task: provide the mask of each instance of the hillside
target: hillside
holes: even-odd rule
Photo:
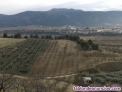
[[[0,56],[0,60],[1,66],[0,64],[0,69],[6,71],[4,72],[8,72],[11,70],[16,70],[17,73],[19,73],[19,75],[26,75],[34,77],[42,77],[62,76],[66,75],[75,74],[94,67],[100,64],[110,62],[121,61],[122,57],[121,51],[122,51],[120,47],[118,51],[118,48],[116,47],[121,46],[122,43],[121,40],[119,41],[116,40],[121,39],[122,39],[121,37],[115,38],[114,39],[114,40],[103,37],[102,36],[102,40],[100,40],[100,38],[96,40],[93,40],[94,42],[99,44],[101,49],[97,51],[96,50],[86,51],[82,49],[82,47],[76,43],[72,41],[68,40],[57,40],[31,39],[31,38],[23,41],[13,46],[13,45],[8,46],[4,48],[1,48],[0,51],[1,55]],[[89,37],[82,37],[82,39],[89,39]],[[121,70],[121,68],[118,68],[117,71]],[[90,37],[90,38],[94,39],[95,38]],[[100,70],[104,69],[102,68],[102,66]],[[103,40],[103,39],[105,39],[107,40]],[[101,65],[104,66],[104,65],[105,64]]]
[[[79,44],[76,43],[70,40],[61,40],[57,39],[53,40],[45,39],[39,39],[29,38],[25,40],[21,39],[19,39],[24,41],[19,42],[16,44],[12,44],[8,46],[0,48],[0,73],[1,87],[2,83],[7,84],[7,86],[3,85],[6,89],[5,88],[6,92],[31,92],[33,89],[33,92],[75,92],[72,90],[73,86],[93,86],[113,86],[116,82],[117,86],[122,84],[122,61],[122,37],[94,36],[83,36],[79,38],[86,40],[91,39],[92,39],[94,43],[95,43],[99,44],[100,48],[101,49],[97,51],[95,50],[86,51],[82,49]],[[82,77],[84,77],[85,76],[92,77],[93,81],[89,84],[85,84]],[[7,38],[7,39],[1,38],[1,43],[2,45],[6,45],[6,43],[9,39],[13,41],[17,39],[12,38],[14,39]],[[5,42],[2,42],[3,40],[4,39]],[[7,81],[2,81],[4,80],[8,80]],[[11,87],[7,87],[8,85]]]
[[[4,15],[0,14],[0,27],[6,27],[21,26],[34,25],[51,26],[62,26],[66,25],[83,26],[100,26],[111,25],[115,25],[122,24],[122,11],[109,11],[105,12],[99,11],[86,11],[70,9],[53,9],[49,11],[28,11],[13,15]]]

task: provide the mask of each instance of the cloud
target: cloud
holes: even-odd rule
[[[49,10],[53,8],[68,8],[81,9],[87,11],[96,11],[111,10],[122,10],[122,1],[120,0],[0,0],[0,14],[13,14],[21,12],[30,10],[35,11],[40,11]]]
[[[64,2],[64,0],[63,1],[59,0],[61,1],[57,0],[59,1],[55,0],[51,0],[53,1],[47,0],[0,0],[0,13],[5,14],[13,14],[24,11],[30,10],[34,10],[38,8],[45,7],[47,7],[53,5],[59,4]]]

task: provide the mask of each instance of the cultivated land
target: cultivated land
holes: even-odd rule
[[[31,39],[27,39],[29,40],[26,40],[16,44],[16,45],[7,46],[1,49],[0,52],[0,60],[1,66],[0,64],[0,69],[5,71],[8,72],[15,70],[15,72],[23,74],[24,72],[24,74],[28,72],[30,67],[36,59],[45,48],[44,49],[45,44],[49,41],[47,40]]]
[[[36,61],[30,72],[30,75],[33,76],[47,76],[45,77],[54,76],[59,76],[71,74],[76,73],[79,71],[79,64],[78,64],[80,61],[80,56],[78,48],[80,48],[79,45],[78,45],[74,42],[67,40],[53,40],[49,42],[48,45],[47,49],[42,53],[40,55]]]
[[[63,76],[77,73],[87,71],[85,70],[89,69],[94,73],[95,72],[99,73],[103,71],[99,69],[98,68],[94,68],[95,66],[100,65],[102,68],[103,63],[105,63],[108,67],[111,63],[120,62],[122,59],[122,54],[120,53],[118,53],[112,52],[113,48],[112,50],[113,46],[115,51],[116,46],[120,45],[122,44],[121,41],[116,44],[119,38],[120,37],[116,37],[112,39],[108,37],[106,37],[102,39],[102,37],[98,39],[98,37],[82,37],[82,39],[88,39],[92,38],[92,40],[96,43],[100,45],[100,50],[98,51],[83,51],[79,45],[74,42],[67,40],[56,40],[50,41],[50,42],[45,52],[40,55],[32,68],[30,72],[30,75],[33,76],[44,76],[48,77],[53,76]],[[93,70],[89,68],[93,68],[93,69],[95,70]],[[86,73],[90,73],[92,72],[88,72]],[[111,62],[110,63],[106,63],[109,62]],[[122,69],[120,68],[119,68],[120,70]],[[106,71],[104,71],[104,72],[108,72]],[[113,69],[112,67],[111,69]]]
[[[9,73],[10,70],[15,69],[16,69],[17,74],[22,76],[23,74],[26,78],[28,76],[31,78],[43,78],[41,77],[45,78],[41,80],[40,79],[35,81],[40,88],[42,87],[44,88],[50,85],[50,90],[49,88],[47,92],[58,92],[73,92],[72,89],[73,85],[88,86],[83,83],[82,77],[85,76],[90,76],[94,79],[94,83],[91,84],[91,86],[95,85],[106,86],[112,86],[113,83],[119,84],[121,87],[122,81],[122,76],[121,78],[122,72],[122,42],[122,37],[105,37],[99,36],[101,37],[95,36],[89,36],[87,37],[81,37],[81,39],[87,40],[92,39],[94,43],[99,44],[100,48],[100,50],[96,51],[95,50],[89,51],[85,51],[75,42],[68,40],[52,40],[32,39],[28,39],[18,43],[15,45],[11,45],[7,46],[3,49],[0,49],[0,68],[1,72],[2,70]],[[32,87],[32,82],[26,82],[29,80],[23,80],[25,81],[21,82],[26,84],[31,85],[31,86],[27,86],[30,90],[35,89],[33,88],[38,86],[34,86]],[[64,75],[76,74],[81,72],[81,75],[74,75],[66,77],[66,76]],[[20,85],[22,86],[18,88],[21,89],[26,85]],[[56,76],[60,76],[57,78],[51,79]],[[66,86],[62,88],[59,87],[62,85]],[[59,77],[61,76],[65,76],[65,77],[61,78]],[[46,77],[52,77],[48,79]],[[10,92],[15,92],[13,91],[7,91]],[[38,91],[33,91],[36,92]]]
[[[114,68],[119,68],[117,67],[110,67],[110,66],[115,64],[115,63],[119,66],[122,60],[122,46],[121,48],[122,44],[122,37],[112,37],[104,36],[106,37],[100,36],[101,37],[97,36],[89,36],[87,37],[81,37],[81,39],[86,39],[84,40],[92,39],[94,43],[95,43],[99,44],[100,48],[100,51],[98,52],[89,52],[91,53],[91,54],[87,54],[89,53],[84,53],[89,57],[93,56],[91,57],[94,59],[95,59],[92,67],[96,68],[99,67],[105,68],[105,66],[110,68],[114,71],[114,69],[117,70]],[[102,71],[99,69],[97,69],[101,71],[99,72],[104,72]],[[103,71],[106,72],[107,72],[107,68],[106,71]],[[91,56],[92,53],[94,55],[92,55]],[[118,69],[121,70],[121,68]],[[91,58],[90,60],[92,60]]]
[[[12,43],[11,40],[14,42],[17,41],[21,41],[23,42],[21,42],[14,46],[12,45],[8,46],[5,48],[0,50],[1,56],[0,54],[1,64],[1,69],[3,66],[5,71],[7,68],[7,71],[13,67],[19,65],[21,61],[21,65],[18,70],[23,74],[26,75],[33,77],[45,77],[62,76],[79,73],[80,72],[85,72],[90,69],[94,70],[93,73],[96,71],[100,73],[101,72],[107,72],[105,71],[101,71],[103,70],[96,67],[99,66],[101,67],[106,65],[106,66],[112,63],[119,62],[121,62],[122,58],[122,47],[121,49],[122,43],[122,38],[120,37],[99,37],[91,36],[93,37],[88,36],[90,37],[81,37],[81,39],[88,40],[88,39],[92,39],[94,43],[95,43],[99,44],[100,48],[99,52],[94,50],[90,51],[85,51],[75,42],[68,40],[49,40],[33,39],[29,39],[22,41],[23,39],[5,39],[1,38],[2,39],[8,41],[10,40],[10,43]],[[6,45],[5,41],[3,41],[4,44],[2,45]],[[4,62],[2,61],[6,61],[6,63]],[[14,65],[12,63],[13,61]]]

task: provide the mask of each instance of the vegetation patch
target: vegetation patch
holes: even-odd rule
[[[94,74],[86,75],[92,77],[93,83],[97,83],[96,82],[105,86],[105,85],[108,86],[108,83],[110,87],[113,83],[121,84],[122,86],[122,76],[121,78],[122,74],[122,71],[117,71],[115,72],[108,73],[102,74]]]

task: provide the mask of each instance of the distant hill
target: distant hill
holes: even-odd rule
[[[86,11],[70,9],[53,9],[49,11],[28,11],[13,15],[4,15],[0,14],[0,27],[21,26],[34,25],[51,26],[62,26],[66,25],[81,26],[96,26],[113,25],[122,24],[122,11],[109,11],[105,12],[97,11]]]

